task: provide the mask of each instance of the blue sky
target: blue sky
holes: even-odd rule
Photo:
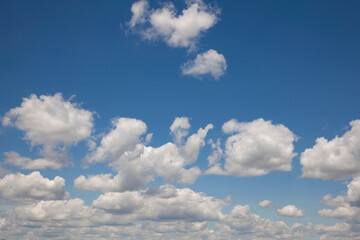
[[[1,85],[0,114],[2,125],[0,129],[0,201],[0,237],[10,239],[81,239],[94,237],[105,239],[221,239],[360,239],[360,123],[359,119],[360,31],[359,3],[334,1],[144,1],[1,1],[0,6],[0,73]],[[211,164],[207,158],[215,151],[219,155]],[[64,216],[54,210],[60,206],[68,213]],[[264,200],[273,201],[265,207],[258,204]],[[77,226],[81,231],[69,230],[69,224]],[[162,194],[176,191],[175,195],[165,198]],[[258,230],[255,225],[274,230]],[[213,149],[210,141],[220,144]],[[60,218],[66,223],[54,224]],[[170,217],[161,208],[169,209]],[[216,165],[216,171],[208,171]]]

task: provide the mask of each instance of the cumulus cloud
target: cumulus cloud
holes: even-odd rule
[[[302,209],[298,209],[296,206],[292,205],[288,205],[283,207],[277,210],[277,214],[281,216],[291,217],[300,218],[298,217],[302,217],[306,214],[305,213]]]
[[[340,195],[334,198],[329,194],[324,196],[322,202],[323,203],[328,206],[335,207],[335,209],[323,209],[317,212],[319,215],[324,217],[333,218],[346,219],[350,223],[355,223],[360,224],[360,176],[352,180],[347,186],[347,191],[345,195]]]
[[[19,173],[13,174],[9,174],[0,179],[0,193],[3,198],[11,200],[23,201],[30,200],[52,200],[63,199],[68,196],[68,193],[64,191],[65,181],[63,178],[56,176],[53,181],[43,177],[39,172],[36,171],[26,175]]]
[[[233,134],[226,140],[225,151],[225,160],[224,169],[221,168],[221,163],[216,163],[205,172],[208,174],[222,174],[240,177],[255,176],[265,175],[271,171],[277,170],[284,171],[290,171],[292,159],[297,154],[293,152],[294,148],[293,142],[297,139],[295,134],[291,132],[288,128],[281,124],[275,125],[270,121],[266,121],[260,118],[251,122],[238,122],[237,120],[233,119],[225,123],[222,128],[223,132],[227,134]]]
[[[264,201],[260,201],[259,204],[260,207],[265,208],[270,207],[272,205],[272,201],[268,200],[262,200]]]
[[[311,148],[305,150],[301,155],[300,160],[303,167],[302,170],[302,177],[326,179],[345,179],[351,177],[357,177],[360,173],[360,120],[355,120],[350,122],[351,129],[342,136],[340,137],[336,136],[335,138],[329,141],[323,137],[316,139],[316,144]]]
[[[216,220],[220,219],[222,215],[221,209],[224,204],[224,202],[211,197],[208,197],[201,193],[197,193],[188,188],[178,189],[171,185],[165,185],[160,187],[158,191],[151,191],[150,193],[146,191],[141,192],[135,191],[129,192],[105,193],[93,202],[93,207],[115,214],[132,214],[134,219],[143,220],[176,220],[193,221]]]
[[[116,119],[113,123],[114,128],[106,135],[102,138],[100,144],[94,151],[84,158],[84,163],[109,162],[110,166],[119,173],[113,178],[108,175],[93,176],[89,177],[81,176],[75,180],[76,185],[79,189],[88,190],[92,190],[96,189],[104,192],[113,191],[120,191],[133,190],[145,185],[149,182],[153,180],[158,176],[163,178],[168,183],[175,181],[188,185],[193,183],[202,172],[197,166],[189,167],[197,160],[200,150],[205,144],[205,138],[209,130],[213,128],[213,124],[208,124],[205,128],[201,128],[195,133],[184,139],[188,134],[188,130],[190,126],[188,119],[184,118],[176,118],[170,128],[170,133],[174,138],[175,143],[169,142],[157,147],[146,146],[142,138],[147,129],[146,124],[140,120],[124,118]],[[95,179],[99,179],[98,184],[94,185],[91,183]]]
[[[148,2],[143,0],[133,4],[131,10],[133,15],[128,25],[132,30],[140,34],[145,39],[151,40],[156,39],[160,39],[167,43],[170,47],[184,47],[193,49],[201,35],[217,23],[219,19],[219,10],[212,7],[206,4],[201,0],[187,1],[187,8],[183,10],[181,14],[177,14],[174,4],[170,3],[164,4],[160,9],[148,9]]]
[[[227,68],[227,66],[225,58],[223,55],[212,49],[211,49],[206,52],[197,55],[196,58],[185,63],[181,68],[184,75],[191,75],[197,77],[203,75],[210,74],[213,78],[217,79],[224,74]]]
[[[41,95],[39,98],[34,94],[28,98],[24,98],[21,106],[12,109],[6,113],[2,120],[3,126],[13,126],[25,132],[24,138],[30,142],[31,146],[42,146],[39,153],[45,158],[33,160],[22,157],[14,152],[7,153],[7,162],[26,169],[33,169],[37,168],[41,169],[49,167],[57,169],[68,163],[68,159],[66,151],[66,146],[76,145],[80,140],[84,140],[90,136],[93,126],[93,117],[91,112],[80,108],[77,104],[64,100],[61,94],[59,93],[52,96]]]
[[[230,214],[225,216],[223,222],[216,223],[214,228],[217,230],[216,239],[238,239],[240,235],[242,240],[243,239],[304,239],[304,236],[311,232],[311,226],[302,224],[296,223],[291,226],[286,225],[283,221],[272,221],[268,219],[263,219],[258,215],[251,212],[249,205],[237,205],[231,210]]]
[[[32,204],[20,205],[14,208],[13,214],[19,219],[42,222],[51,221],[60,221],[67,222],[71,227],[71,221],[75,221],[81,219],[85,219],[91,216],[93,212],[90,208],[84,205],[84,201],[80,199],[69,199],[71,200],[40,201],[36,203]]]

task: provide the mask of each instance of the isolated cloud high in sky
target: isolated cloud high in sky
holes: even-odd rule
[[[197,77],[208,74],[210,75],[217,80],[224,74],[227,68],[227,66],[225,58],[223,55],[212,49],[211,49],[206,52],[197,55],[195,59],[187,62],[181,67],[182,69],[182,73],[185,75],[191,75]]]
[[[219,19],[219,10],[212,7],[201,0],[193,1],[187,1],[187,8],[183,10],[181,14],[178,14],[172,2],[163,4],[162,8],[148,10],[148,2],[143,0],[144,1],[135,2],[132,6],[131,10],[133,14],[128,26],[140,35],[145,39],[151,40],[160,39],[164,41],[171,47],[184,47],[194,49],[201,34],[205,32],[217,23]]]
[[[272,205],[272,201],[268,200],[262,200],[264,201],[260,201],[259,204],[260,207],[265,208],[270,207]]]
[[[301,155],[300,161],[303,167],[302,170],[302,177],[326,179],[344,179],[357,176],[360,174],[360,120],[354,120],[350,122],[351,128],[344,135],[340,137],[337,136],[330,141],[322,137],[316,139],[316,144],[311,148],[306,149]]]

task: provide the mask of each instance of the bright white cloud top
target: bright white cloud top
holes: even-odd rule
[[[9,174],[4,177],[0,180],[0,193],[2,197],[7,199],[20,201],[29,200],[39,200],[43,199],[50,200],[60,200],[65,198],[69,194],[64,191],[65,181],[62,177],[55,177],[53,181],[46,178],[44,178],[37,170],[28,175],[26,175],[19,173],[13,174]]]
[[[273,125],[271,121],[266,121],[262,119],[258,119],[251,122],[241,122],[233,119],[223,124],[222,129],[225,134],[233,134],[226,140],[225,149],[225,158],[224,169],[221,168],[221,163],[216,163],[207,170],[207,174],[221,174],[241,177],[254,176],[258,176],[267,174],[271,171],[290,171],[292,159],[296,155],[293,144],[297,138],[295,134],[291,132],[288,128],[281,124]]]
[[[305,213],[302,209],[298,209],[296,206],[292,205],[288,205],[278,209],[277,212],[278,215],[288,217],[292,217],[297,218],[302,217],[306,214]]]
[[[303,167],[302,172],[302,177],[326,179],[344,179],[352,177],[359,176],[360,172],[360,120],[355,120],[350,122],[351,129],[346,132],[343,136],[339,137],[337,136],[333,139],[329,141],[322,137],[316,139],[316,144],[311,148],[305,150],[301,155],[301,163]]]
[[[67,239],[76,239],[77,234],[73,227],[81,230],[81,238],[97,237],[106,238],[117,235],[141,238],[156,239],[160,230],[163,236],[173,236],[174,231],[179,232],[178,238],[189,237],[200,238],[233,239],[246,231],[246,239],[260,239],[264,236],[268,236],[272,239],[277,238],[303,239],[309,233],[322,233],[326,231],[327,236],[334,236],[341,233],[353,237],[352,233],[342,229],[352,227],[355,222],[359,221],[360,182],[357,177],[348,185],[347,195],[334,198],[327,194],[322,201],[326,204],[337,208],[320,210],[319,215],[328,218],[338,218],[347,220],[343,225],[326,226],[296,223],[290,226],[283,222],[277,222],[262,218],[251,211],[248,205],[235,205],[229,214],[223,214],[223,207],[235,203],[229,194],[222,200],[188,188],[178,188],[170,184],[175,182],[185,185],[193,184],[203,173],[198,164],[199,153],[207,141],[211,150],[207,157],[210,168],[204,172],[209,175],[218,174],[240,177],[264,175],[272,171],[290,171],[292,159],[295,155],[293,145],[297,138],[286,126],[259,119],[249,122],[240,122],[234,119],[223,124],[222,132],[231,136],[226,139],[224,149],[221,138],[206,140],[208,133],[214,127],[211,123],[191,134],[191,125],[188,117],[176,117],[170,127],[170,136],[173,140],[157,147],[149,146],[152,134],[147,132],[147,126],[143,121],[132,118],[113,118],[112,128],[99,139],[91,135],[93,131],[93,122],[92,113],[64,100],[60,94],[53,95],[25,98],[21,106],[10,110],[3,119],[4,126],[14,126],[25,132],[25,139],[35,146],[47,147],[56,152],[60,148],[76,145],[79,141],[92,138],[92,145],[83,160],[83,164],[90,168],[95,164],[107,164],[117,175],[108,173],[81,175],[74,179],[74,188],[83,191],[98,191],[103,192],[87,206],[82,199],[72,199],[69,193],[65,191],[65,179],[57,176],[52,180],[44,177],[37,171],[27,174],[13,173],[3,170],[4,177],[0,179],[0,194],[3,199],[18,202],[15,207],[5,212],[0,219],[0,228],[11,235],[14,226],[21,226],[19,232],[40,225],[44,231],[31,231],[37,239],[46,239],[50,235],[66,229]],[[15,152],[5,152],[6,163],[21,168],[42,168],[41,161],[22,157]],[[277,215],[296,218],[305,217],[305,211],[293,205],[288,205],[277,209]],[[157,178],[161,178],[167,184],[157,187],[148,186]],[[266,208],[272,206],[272,200],[259,201],[259,207]],[[206,225],[206,221],[216,221],[214,229],[209,229]],[[39,128],[36,123],[43,124],[50,122],[45,128]],[[352,121],[353,128],[347,133],[352,133],[358,121]],[[89,227],[98,229],[90,232]],[[36,105],[35,110],[28,105]]]
[[[10,152],[6,154],[7,158],[6,162],[26,169],[40,169],[51,168],[58,169],[68,164],[67,147],[76,144],[80,141],[88,138],[91,134],[93,126],[93,113],[89,111],[79,108],[77,104],[64,100],[61,94],[59,93],[52,96],[41,95],[40,98],[33,94],[28,98],[24,98],[21,106],[12,109],[6,113],[2,121],[3,126],[13,126],[25,132],[24,139],[30,141],[31,146],[41,146],[40,154],[45,158],[41,159],[31,160],[30,158],[22,157],[15,152]]]
[[[210,75],[217,80],[221,76],[226,72],[227,66],[225,58],[223,55],[212,49],[211,49],[206,52],[197,55],[195,59],[187,62],[182,66],[182,71],[184,75],[191,75],[197,77],[208,74]]]
[[[202,0],[192,1],[187,1],[187,8],[183,10],[181,14],[177,14],[175,7],[171,2],[164,4],[162,8],[156,9],[148,9],[149,3],[143,0],[133,4],[131,10],[133,14],[129,23],[129,27],[140,34],[145,39],[151,40],[160,39],[167,43],[170,47],[184,47],[194,49],[198,40],[201,36],[201,34],[205,32],[217,23],[219,19],[218,15],[220,11],[206,4]]]
[[[70,2],[38,0],[34,1],[20,1],[2,0],[0,4],[1,31],[0,44],[0,240],[80,240],[87,239],[116,240],[121,239],[158,240],[162,239],[240,240],[360,240],[360,119],[359,114],[360,64],[360,1],[320,1],[319,5],[306,1],[279,1],[151,0]]]

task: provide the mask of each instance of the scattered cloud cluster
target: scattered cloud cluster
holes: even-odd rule
[[[162,7],[157,9],[150,9],[149,4],[146,0],[142,0],[134,3],[131,8],[132,16],[130,20],[127,24],[130,29],[134,32],[141,35],[143,39],[150,40],[154,40],[159,39],[165,42],[169,47],[185,47],[192,51],[196,49],[196,46],[201,36],[219,21],[220,10],[217,8],[205,3],[201,0],[186,1],[187,8],[183,10],[181,14],[178,14],[174,4],[170,2],[162,5]],[[227,67],[225,57],[214,50],[212,49],[197,55],[195,59],[187,62],[181,67],[183,74],[198,77],[202,75],[207,74],[216,79],[223,75]]]
[[[98,191],[103,192],[88,207],[82,199],[72,198],[65,190],[65,179],[58,176],[52,180],[44,177],[37,170],[28,174],[14,173],[2,168],[0,183],[0,195],[5,201],[13,202],[15,206],[3,212],[0,219],[0,230],[10,236],[24,236],[29,239],[48,239],[58,235],[68,239],[127,237],[145,239],[172,238],[175,233],[178,239],[236,239],[240,236],[244,239],[302,239],[310,233],[320,234],[325,239],[356,239],[356,231],[360,230],[360,180],[356,172],[350,174],[339,166],[338,174],[331,164],[327,163],[329,156],[332,162],[357,160],[359,119],[349,123],[353,127],[341,137],[306,150],[301,156],[303,167],[303,177],[314,177],[307,172],[309,161],[304,161],[316,156],[323,165],[320,172],[331,174],[324,179],[338,179],[342,176],[355,176],[348,185],[346,194],[335,197],[328,195],[324,196],[323,203],[332,208],[323,209],[318,212],[321,217],[344,219],[345,223],[339,223],[331,226],[296,223],[290,226],[281,221],[271,221],[251,212],[249,205],[235,205],[229,214],[223,214],[223,208],[227,205],[235,203],[229,194],[223,201],[188,188],[178,188],[170,184],[174,182],[187,185],[194,183],[203,172],[196,164],[201,150],[207,141],[212,151],[208,156],[208,168],[204,174],[221,174],[239,177],[257,176],[267,174],[272,171],[290,171],[294,155],[294,143],[298,137],[285,126],[260,119],[249,122],[240,122],[234,119],[223,124],[222,131],[229,135],[222,146],[222,138],[205,140],[208,133],[214,126],[209,124],[190,135],[191,126],[188,117],[177,117],[170,127],[170,135],[173,140],[157,147],[149,146],[153,134],[147,132],[147,125],[141,120],[129,118],[115,118],[112,122],[112,129],[97,141],[94,137],[88,154],[83,159],[84,166],[90,167],[95,164],[106,164],[117,174],[80,175],[74,181],[74,188],[85,191]],[[20,107],[14,108],[7,112],[2,120],[4,126],[13,126],[25,132],[25,139],[33,146],[41,146],[40,153],[45,157],[35,160],[21,156],[13,151],[5,153],[5,162],[21,169],[42,169],[48,167],[56,169],[67,163],[56,158],[46,161],[50,153],[67,156],[66,148],[76,145],[79,141],[89,139],[93,131],[93,114],[62,98],[61,93],[53,96],[39,96],[33,95],[24,99]],[[259,206],[263,208],[275,207],[279,216],[298,218],[305,216],[305,211],[293,205],[276,208],[270,200],[259,201]],[[149,187],[148,183],[160,177],[166,184],[159,187]],[[214,222],[213,227],[209,228],[208,221]],[[332,170],[326,173],[326,166]],[[64,236],[64,229],[68,230]]]
[[[75,180],[75,187],[84,190],[99,190],[105,192],[116,189],[120,191],[133,190],[143,186],[153,180],[158,176],[163,178],[168,183],[175,181],[188,185],[193,183],[201,173],[201,170],[196,166],[189,168],[185,168],[195,163],[198,157],[200,149],[205,145],[205,138],[209,130],[213,128],[213,124],[208,124],[205,128],[201,128],[185,140],[184,139],[188,134],[189,125],[188,118],[183,117],[181,118],[176,118],[170,128],[171,134],[174,138],[174,143],[170,142],[164,144],[159,147],[146,146],[145,142],[142,141],[141,136],[145,134],[147,130],[146,124],[140,120],[125,118],[120,118],[113,121],[113,129],[101,139],[100,145],[83,159],[85,164],[92,164],[98,162],[107,162],[118,174],[113,178],[109,175],[81,176]]]
[[[39,97],[34,94],[28,98],[24,98],[20,106],[12,109],[6,113],[2,120],[3,126],[12,126],[17,128],[25,133],[24,139],[29,141],[32,146],[41,146],[39,153],[43,158],[33,160],[29,158],[20,156],[20,154],[13,152],[6,153],[7,158],[6,163],[11,164],[24,169],[40,169],[51,168],[58,169],[67,164],[68,164],[67,147],[75,145],[80,141],[88,138],[91,134],[93,126],[93,113],[80,108],[77,104],[64,100],[61,94],[59,93],[52,96],[42,95]]]
[[[323,199],[323,203],[328,206],[335,207],[335,209],[323,209],[318,212],[320,216],[333,218],[346,219],[349,223],[353,223],[360,224],[360,176],[352,180],[347,186],[347,191],[346,195],[340,195],[334,198],[330,195],[326,195]]]
[[[301,155],[300,161],[303,167],[302,172],[302,177],[325,179],[327,180],[332,179],[334,180],[355,177],[360,175],[360,120],[355,120],[350,122],[351,129],[342,136],[340,137],[336,136],[335,138],[329,141],[323,137],[316,139],[316,144],[311,148],[305,150]]]

